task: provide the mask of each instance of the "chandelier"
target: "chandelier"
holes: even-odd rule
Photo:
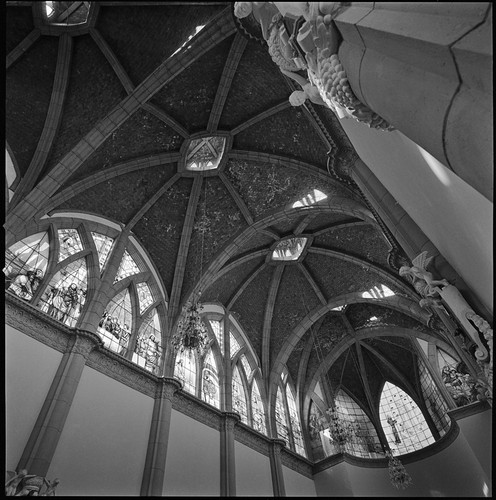
[[[171,343],[175,350],[182,353],[186,350],[196,350],[201,355],[207,343],[207,332],[206,327],[201,318],[200,312],[203,308],[202,304],[197,301],[188,301],[183,308],[182,314],[177,326],[176,333],[173,335]]]
[[[388,464],[389,472],[390,479],[392,484],[398,489],[405,489],[413,483],[412,479],[401,462],[398,458],[394,457],[391,450],[386,450],[386,456],[389,460]]]
[[[343,420],[340,416],[336,406],[332,406],[325,411],[329,417],[329,430],[330,434],[333,439],[339,446],[341,448],[343,447],[352,440],[354,434],[354,430],[352,426],[349,422]]]

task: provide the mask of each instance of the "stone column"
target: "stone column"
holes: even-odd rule
[[[151,424],[147,451],[140,493],[141,496],[162,496],[168,445],[173,397],[176,391],[181,388],[181,382],[173,378],[163,377],[158,382]]]
[[[343,40],[338,51],[339,58],[346,71],[349,82],[357,97],[379,115],[453,171],[492,202],[493,190],[492,132],[492,81],[491,4],[486,2],[441,3],[393,2],[353,2],[339,10],[334,20]]]
[[[221,477],[220,496],[236,496],[235,454],[234,443],[234,427],[240,420],[240,416],[236,413],[227,411],[223,413],[223,420],[221,425],[220,440],[220,473]]]
[[[281,450],[285,445],[285,441],[281,439],[277,438],[272,438],[269,447],[269,457],[270,461],[273,491],[275,497],[286,496],[282,466],[281,457]]]
[[[49,468],[67,418],[87,359],[90,353],[97,345],[101,345],[101,341],[96,334],[78,330],[70,342],[68,349],[63,356],[37,419],[21,457],[16,470],[26,469],[29,473],[45,477]]]

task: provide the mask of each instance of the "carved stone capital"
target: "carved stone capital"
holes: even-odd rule
[[[223,412],[224,422],[224,428],[229,431],[233,431],[236,424],[240,422],[241,418],[239,414],[234,412],[226,411],[228,412]]]
[[[174,397],[175,393],[182,388],[182,383],[178,380],[174,378],[167,377],[159,378],[159,382],[157,385],[157,399],[166,399],[172,402]]]
[[[272,438],[270,441],[270,448],[275,456],[280,456],[281,454],[282,449],[286,446],[286,441],[282,439],[278,438]]]
[[[99,337],[94,333],[88,331],[82,330],[76,330],[73,342],[69,343],[69,350],[71,353],[78,354],[82,355],[86,359],[89,355],[95,348],[99,347],[104,344]]]

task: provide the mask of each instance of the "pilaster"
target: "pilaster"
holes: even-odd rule
[[[91,351],[101,343],[100,339],[94,333],[77,330],[62,358],[43,405],[18,464],[17,470],[25,469],[34,474],[45,477],[47,473],[61,435],[85,365]]]
[[[285,445],[285,441],[281,439],[277,438],[273,438],[269,445],[269,454],[271,470],[273,489],[274,496],[277,497],[282,496],[282,497],[286,496],[285,490],[284,479],[282,468],[281,455],[281,451]]]
[[[221,424],[220,441],[220,461],[221,465],[220,476],[221,483],[220,492],[220,496],[236,496],[235,454],[234,443],[234,427],[241,420],[239,414],[228,411],[223,413],[223,419]]]
[[[181,382],[173,378],[165,377],[158,380],[153,411],[146,457],[145,464],[140,492],[141,496],[162,496],[168,445],[171,417],[172,404],[174,395],[182,386]]]

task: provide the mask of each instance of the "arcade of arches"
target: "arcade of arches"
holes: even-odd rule
[[[70,495],[193,496],[491,496],[492,366],[492,159],[491,15],[491,3],[378,4],[371,2],[7,2],[6,7],[6,255],[4,263],[6,327],[6,492]],[[401,460],[411,481],[395,489],[391,457]],[[22,478],[23,468],[35,479]]]

